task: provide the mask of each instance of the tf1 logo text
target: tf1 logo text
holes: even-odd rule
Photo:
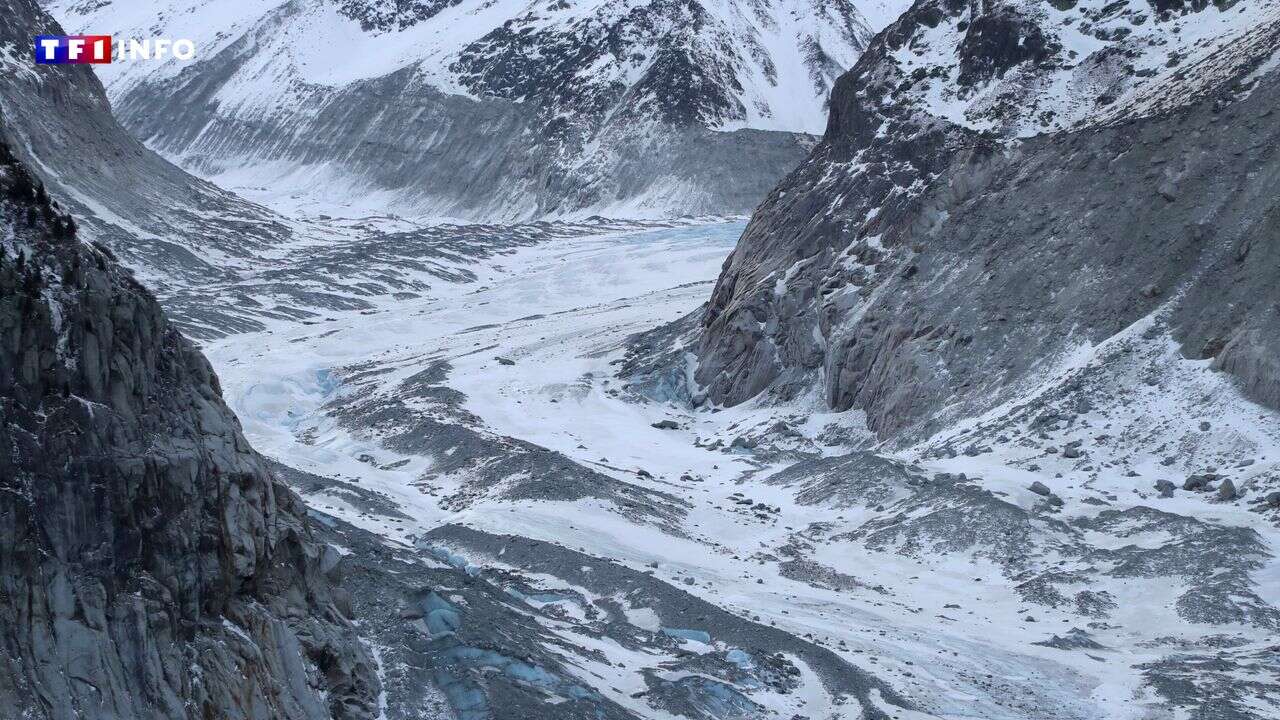
[[[194,42],[186,39],[170,40],[165,38],[131,39],[124,42],[115,42],[110,35],[39,35],[34,38],[35,63],[47,65],[70,64],[105,64],[117,61],[148,60],[161,60],[170,54],[178,60],[188,60],[195,56]]]

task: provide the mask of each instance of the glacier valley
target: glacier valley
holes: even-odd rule
[[[673,682],[689,706],[759,707],[782,717],[859,717],[863,703],[882,704],[894,717],[1136,717],[1172,702],[1275,707],[1273,633],[1280,593],[1274,522],[1247,505],[1211,503],[1192,493],[1162,499],[1154,483],[1171,472],[1157,447],[1176,441],[1179,469],[1213,467],[1240,486],[1267,482],[1280,458],[1280,424],[1271,416],[1242,414],[1237,390],[1206,366],[1141,337],[1155,317],[1108,344],[1065,358],[1017,400],[966,426],[906,448],[879,447],[856,413],[825,410],[817,399],[700,408],[637,394],[621,370],[635,335],[691,312],[700,305],[743,224],[720,222],[659,229],[619,229],[542,241],[466,265],[475,276],[464,282],[438,282],[416,299],[386,301],[373,310],[330,312],[320,322],[269,321],[264,329],[210,341],[205,349],[250,440],[262,454],[297,472],[295,485],[315,514],[352,524],[429,564],[456,565],[491,585],[551,635],[569,676],[641,717],[656,717]],[[802,653],[784,653],[799,671],[796,688],[743,681],[738,671],[771,651],[766,639],[727,625],[731,616],[831,653],[891,689],[901,707],[872,688],[860,696],[825,680],[822,664]],[[1148,363],[1159,364],[1169,384],[1123,406],[1107,403],[1108,386]],[[1087,377],[1095,408],[1075,418],[1052,419],[1055,394]],[[726,614],[673,621],[663,593],[692,597]],[[587,571],[596,564],[641,575],[657,589],[617,591],[616,580]],[[1039,451],[1007,441],[1023,431],[1053,438]],[[532,540],[561,552],[518,554],[511,549]],[[618,626],[648,642],[617,639]]]
[[[1280,717],[1280,177],[1280,0],[57,0],[0,0],[0,719],[56,720],[1276,720]],[[96,66],[32,63],[33,35],[191,36],[196,59]]]

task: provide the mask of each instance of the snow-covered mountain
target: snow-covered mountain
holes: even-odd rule
[[[176,0],[163,3],[59,1],[50,9],[68,28],[134,37],[187,37],[197,42],[195,62],[117,63],[101,69],[117,114],[146,143],[190,170],[251,194],[289,187],[282,199],[319,207],[389,208],[407,213],[493,219],[600,212],[619,216],[749,212],[773,184],[802,158],[825,122],[827,96],[834,80],[855,61],[871,33],[891,21],[904,4],[898,0],[772,0],[768,2],[657,0],[534,2],[419,2]]]
[[[1203,99],[1235,81],[1249,82],[1248,77],[1273,54],[1280,37],[1280,10],[1274,2],[1248,2],[1055,0],[1048,2],[933,3],[914,7],[913,17],[891,30],[879,66],[891,65],[902,78],[893,93],[893,101],[952,124],[1005,137],[1020,137],[1118,123],[1130,118],[1151,116]]]
[[[1209,358],[1238,375],[1257,396],[1275,402],[1260,341],[1269,325],[1274,284],[1259,254],[1269,252],[1259,238],[1274,232],[1274,197],[1264,179],[1277,171],[1267,145],[1280,66],[1280,3],[1016,2],[971,3],[922,0],[876,38],[833,94],[831,118],[823,143],[761,206],[728,262],[700,324],[695,395],[713,402],[740,403],[765,390],[787,399],[816,388],[831,407],[866,409],[872,427],[888,437],[909,428],[940,427],[965,414],[990,408],[1053,361],[1105,340],[1156,311],[1171,312],[1169,331],[1190,357]]]

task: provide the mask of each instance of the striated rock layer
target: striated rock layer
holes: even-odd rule
[[[0,554],[0,703],[8,718],[367,718],[375,715],[379,685],[373,662],[353,632],[349,597],[335,584],[336,551],[312,541],[302,502],[270,473],[242,435],[238,421],[223,403],[217,379],[203,356],[169,324],[154,299],[103,247],[82,244],[70,217],[62,214],[6,144],[0,147]]]

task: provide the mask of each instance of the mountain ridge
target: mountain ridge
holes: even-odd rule
[[[203,53],[194,63],[103,70],[121,121],[151,146],[190,170],[247,193],[286,182],[303,198],[319,204],[356,207],[351,196],[371,195],[379,206],[410,215],[510,221],[595,214],[635,217],[748,213],[773,183],[804,156],[822,122],[826,93],[837,75],[851,64],[873,28],[849,0],[810,3],[778,0],[763,4],[703,3],[692,0],[630,0],[620,3],[414,3],[383,10],[356,1],[338,5],[315,1],[280,5],[265,3],[234,13],[219,2],[176,3],[149,11],[104,4],[55,3],[52,9],[71,27],[110,26],[114,32],[194,34]],[[876,22],[888,22],[893,2],[868,3]]]
[[[1227,311],[1195,273],[1218,272],[1216,283],[1240,283],[1215,259],[1222,243],[1248,245],[1248,237],[1271,232],[1272,204],[1258,194],[1257,176],[1275,173],[1274,160],[1254,134],[1267,131],[1276,73],[1267,71],[1267,47],[1255,46],[1251,62],[1224,61],[1234,72],[1214,79],[1209,92],[1186,92],[1179,106],[1126,118],[1099,116],[1097,125],[1022,139],[950,122],[908,99],[889,103],[919,73],[898,59],[898,50],[948,23],[974,27],[966,5],[954,3],[955,16],[940,11],[946,3],[919,2],[881,36],[838,86],[824,143],[761,206],[727,264],[701,322],[695,395],[713,403],[739,404],[763,391],[786,400],[816,386],[832,408],[866,407],[872,428],[887,436],[916,424],[946,405],[969,398],[974,411],[1004,395],[982,395],[1028,378],[1033,364],[1060,355],[1071,348],[1071,312],[1089,309],[1107,329],[1085,330],[1080,342],[1096,343],[1181,293],[1179,287],[1199,288],[1174,316],[1187,323],[1179,333],[1191,356],[1213,357],[1257,390],[1265,384],[1248,323],[1213,314]],[[1254,258],[1245,280],[1259,297],[1236,306],[1266,323],[1265,259]],[[1036,353],[1005,345],[1009,333],[1035,332]],[[1115,182],[1109,192],[1086,180],[1088,169],[1104,167]],[[1026,272],[1041,296],[1030,296],[1006,271]],[[1013,63],[1006,76],[1037,62],[1035,53],[1009,58],[995,53]],[[1133,253],[1168,264],[1168,269],[1144,268]],[[1007,366],[1007,374],[980,376],[987,362]],[[1191,139],[1222,154],[1206,159]],[[1033,214],[1020,213],[1033,198],[1043,205]],[[1217,52],[1233,56],[1238,47],[1226,43]],[[1024,174],[1022,167],[1040,167],[1040,175]],[[1186,260],[1204,253],[1204,267]]]

